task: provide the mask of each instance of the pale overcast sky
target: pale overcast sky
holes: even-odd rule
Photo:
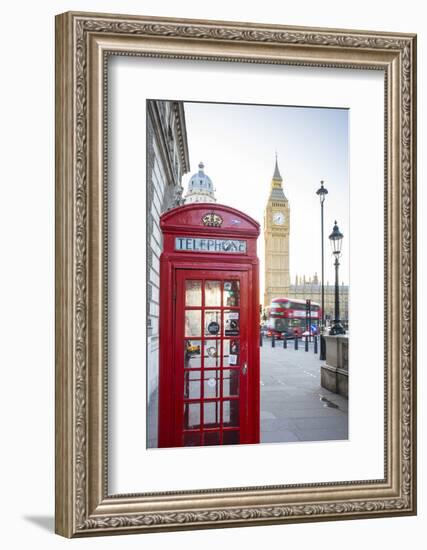
[[[340,282],[349,283],[349,169],[348,146],[348,111],[344,109],[327,109],[323,108],[213,104],[205,103],[184,103],[186,120],[191,169],[183,178],[183,184],[186,192],[188,180],[198,169],[198,162],[203,161],[205,165],[205,173],[213,180],[218,203],[229,205],[247,213],[263,225],[263,213],[267,202],[274,169],[276,150],[285,193],[290,203],[290,261],[291,283],[295,282],[295,275],[313,276],[316,271],[320,277],[321,267],[320,242],[320,210],[319,199],[316,193],[322,179],[329,192],[325,201],[325,281],[334,282],[333,260],[328,240],[335,218],[344,236],[340,272]],[[258,252],[261,263],[261,291],[264,285],[264,237],[260,233]]]

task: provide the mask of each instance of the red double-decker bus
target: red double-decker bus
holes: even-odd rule
[[[321,319],[321,309],[318,303],[311,301],[308,306],[307,300],[293,299],[283,297],[273,299],[268,309],[267,332],[267,336],[273,336],[278,339],[300,337],[305,334],[315,335],[319,333],[319,323]]]

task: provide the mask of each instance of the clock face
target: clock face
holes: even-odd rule
[[[273,220],[274,224],[279,225],[283,225],[285,220],[285,216],[284,213],[280,212],[275,212],[273,215]]]

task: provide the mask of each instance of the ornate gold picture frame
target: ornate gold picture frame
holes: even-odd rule
[[[69,12],[56,17],[56,533],[68,537],[314,521],[408,515],[416,514],[416,195],[416,36],[408,34],[288,27],[229,22],[186,20]],[[107,223],[106,219],[108,62],[110,56],[199,60],[207,64],[219,61],[250,64],[255,72],[259,64],[294,65],[303,67],[361,69],[384,72],[384,142],[385,312],[385,365],[372,365],[384,370],[384,478],[377,479],[200,490],[120,494],[108,493],[107,310]]]

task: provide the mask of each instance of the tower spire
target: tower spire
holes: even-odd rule
[[[279,170],[278,163],[278,159],[277,150],[275,153],[275,168],[274,172],[273,177],[274,180],[283,181]]]

